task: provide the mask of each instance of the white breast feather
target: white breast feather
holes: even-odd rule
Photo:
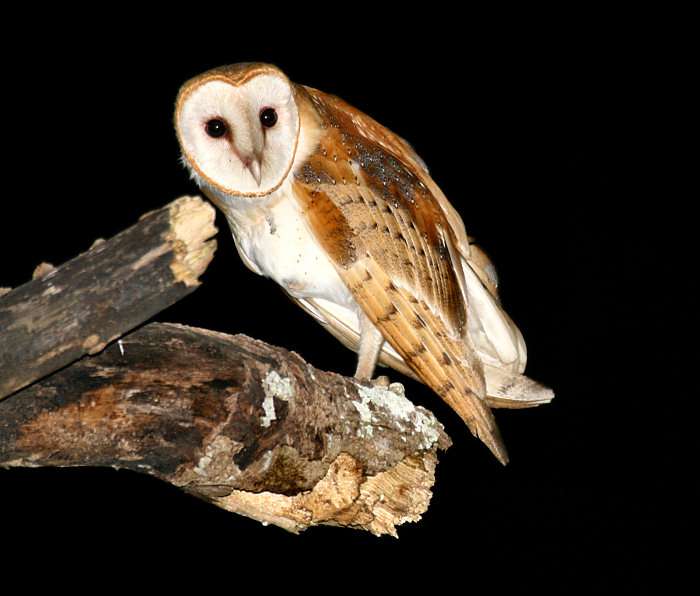
[[[350,292],[338,275],[328,256],[321,248],[311,234],[303,216],[290,196],[292,183],[286,182],[271,196],[260,200],[244,211],[239,204],[229,209],[224,205],[223,210],[227,217],[239,252],[246,263],[253,271],[275,281],[296,299],[322,299],[355,310],[356,303]]]

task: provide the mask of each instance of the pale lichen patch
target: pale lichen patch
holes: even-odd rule
[[[372,414],[371,410],[368,405],[371,398],[364,396],[362,402],[354,401],[352,402],[354,406],[360,415],[362,422],[372,422]]]
[[[415,408],[414,404],[407,399],[388,389],[378,386],[368,387],[362,386],[358,386],[358,392],[363,398],[362,403],[365,404],[371,403],[375,406],[384,410],[394,417],[403,420],[409,420],[410,414],[414,412]]]
[[[233,461],[233,457],[240,447],[235,444],[228,437],[222,436],[217,436],[206,448],[204,453],[197,462],[192,471],[199,476],[207,478],[212,482],[226,483],[236,478],[239,474],[239,470]]]
[[[436,419],[419,410],[415,410],[414,425],[418,433],[426,437],[426,447],[434,444],[438,442],[440,435],[440,433]]]
[[[295,395],[290,378],[282,377],[275,371],[270,371],[263,380],[262,384],[265,396],[262,405],[264,412],[260,422],[262,426],[269,427],[272,421],[276,419],[276,415],[274,401],[275,398],[285,401],[289,401]]]
[[[265,427],[269,427],[272,421],[276,419],[276,414],[274,404],[274,397],[267,395],[264,399],[262,405],[263,409],[265,413],[261,420],[261,425]]]
[[[395,421],[397,429],[403,433],[407,428],[398,421],[406,421],[415,434],[425,437],[424,448],[429,448],[439,440],[440,434],[440,425],[432,415],[418,408],[400,393],[377,385],[370,387],[358,385],[358,392],[362,401],[353,400],[353,404],[365,425],[364,431],[369,437],[371,433],[367,430],[370,424],[379,424],[379,417],[375,412],[380,411],[384,412]]]

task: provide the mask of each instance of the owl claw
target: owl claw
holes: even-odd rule
[[[405,395],[405,389],[402,383],[398,382],[394,382],[389,385],[388,389],[395,394],[399,396],[404,397]]]
[[[405,396],[405,389],[402,383],[398,382],[390,382],[389,376],[382,375],[370,380],[370,384],[375,387],[380,387],[388,390],[397,395],[402,397]]]
[[[390,380],[388,376],[384,375],[381,375],[373,379],[370,379],[370,383],[374,386],[382,387],[387,388],[390,386]]]

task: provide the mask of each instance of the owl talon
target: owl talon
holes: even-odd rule
[[[390,380],[388,376],[384,375],[379,376],[370,380],[371,385],[378,387],[389,388],[390,386]]]
[[[405,395],[405,389],[402,383],[398,382],[394,382],[389,385],[388,389],[395,394],[399,396],[404,397]]]
[[[387,389],[393,393],[401,397],[405,396],[405,389],[402,383],[398,382],[390,382],[389,376],[382,375],[370,380],[370,384],[375,387],[379,387]]]

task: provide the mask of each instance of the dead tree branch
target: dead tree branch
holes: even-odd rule
[[[293,353],[244,337],[168,324],[149,324],[133,332],[150,317],[195,289],[215,250],[214,208],[200,199],[184,197],[159,210],[146,215],[135,225],[58,268],[50,268],[32,281],[0,297],[0,467],[107,466],[150,474],[223,508],[295,532],[319,524],[361,528],[377,534],[396,534],[396,525],[421,518],[430,500],[438,449],[446,449],[451,442],[433,415],[384,387],[358,385],[355,380],[316,370]]]
[[[295,354],[243,336],[233,336],[176,325],[151,323],[94,354],[0,402],[0,466],[110,466],[150,474],[234,512],[296,532],[320,524],[360,528],[379,534],[396,535],[396,525],[420,519],[430,501],[438,448],[446,448],[451,442],[433,415],[386,388],[362,386],[351,379],[315,369]]]
[[[51,268],[41,276],[0,296],[0,399],[85,355],[98,352],[114,339],[129,331],[191,292],[199,285],[198,278],[211,261],[216,246],[213,207],[199,198],[184,197],[163,208],[143,216],[138,223],[107,241],[97,243],[88,251],[57,268]]]

